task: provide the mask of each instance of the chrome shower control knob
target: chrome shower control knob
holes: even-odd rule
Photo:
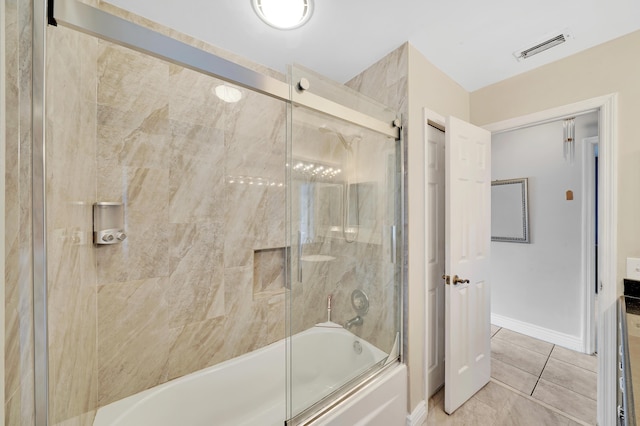
[[[351,299],[352,306],[358,314],[358,316],[363,315],[367,313],[369,309],[369,299],[365,292],[359,289],[357,289],[352,292]]]
[[[120,241],[124,241],[127,237],[127,235],[123,232],[118,232],[116,236],[116,238]]]
[[[102,240],[105,242],[109,242],[113,241],[114,237],[112,234],[106,234],[102,236]]]

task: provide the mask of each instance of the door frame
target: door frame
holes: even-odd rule
[[[614,93],[490,124],[482,126],[493,133],[508,131],[570,117],[576,114],[592,111],[599,111],[599,202],[598,209],[599,221],[598,228],[600,250],[598,259],[599,283],[597,330],[598,371],[597,394],[597,421],[601,426],[611,424],[611,419],[616,419],[617,345],[617,332],[616,300],[621,291],[621,283],[618,282],[616,273],[617,263],[617,162],[618,142],[617,138],[618,94]]]
[[[426,165],[429,158],[428,141],[428,123],[432,122],[446,130],[446,117],[426,108],[423,108],[423,118],[422,122],[423,128],[423,140],[424,146],[422,164]],[[425,336],[423,352],[423,365],[425,365],[423,383],[423,394],[426,400],[426,407],[428,407],[429,393],[429,374],[428,367],[429,346],[431,337],[430,333],[430,329],[425,323]],[[428,204],[429,200],[425,193],[429,186],[428,175],[425,168],[423,186],[425,192],[423,209],[424,213],[424,232],[425,250],[424,254],[425,258],[427,254],[426,246],[431,237],[429,230],[429,208]],[[425,320],[430,318],[428,294],[426,290],[423,303],[425,315]],[[428,276],[428,264],[426,257],[423,261],[424,272],[425,280]],[[443,268],[442,274],[446,273]]]
[[[582,253],[583,295],[584,304],[582,326],[582,332],[583,352],[591,354],[596,351],[596,337],[595,294],[593,283],[597,276],[594,272],[596,268],[596,255],[595,248],[596,234],[594,230],[596,219],[593,208],[596,202],[595,195],[596,186],[594,169],[595,165],[594,146],[599,144],[599,136],[585,138],[581,140],[583,153],[582,164],[582,185],[583,189],[582,206]]]

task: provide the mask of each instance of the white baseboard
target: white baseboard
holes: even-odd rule
[[[548,342],[579,352],[584,352],[585,347],[582,339],[578,337],[517,320],[496,314],[491,313],[491,323],[497,326]]]
[[[427,416],[427,407],[425,401],[421,401],[410,414],[407,415],[406,426],[422,426],[426,422]]]

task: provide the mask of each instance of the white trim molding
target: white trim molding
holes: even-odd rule
[[[528,127],[579,115],[584,114],[598,110],[602,110],[603,107],[611,102],[617,103],[617,93],[607,95],[553,108],[547,110],[488,124],[481,127],[494,133],[499,133]]]
[[[429,359],[431,336],[431,332],[432,328],[427,323],[431,317],[431,313],[429,309],[429,304],[428,279],[429,275],[428,271],[427,248],[431,239],[436,237],[430,234],[430,229],[428,225],[430,222],[429,210],[427,191],[429,187],[429,175],[427,171],[427,165],[429,160],[428,141],[428,130],[429,122],[435,123],[445,129],[446,119],[445,117],[427,108],[423,108],[423,120],[422,124],[423,128],[422,142],[424,145],[424,149],[422,162],[424,170],[423,177],[424,204],[422,208],[424,213],[424,236],[425,248],[422,264],[425,281],[425,291],[423,304],[424,308],[425,328],[423,355],[424,375],[422,384],[424,398],[429,399]],[[444,372],[442,376],[444,384]],[[446,332],[443,327],[442,333]],[[444,347],[442,351],[444,358]],[[420,425],[423,423],[416,423]]]
[[[599,224],[599,275],[600,283],[598,301],[599,318],[597,335],[599,360],[598,371],[598,425],[604,426],[617,424],[616,398],[617,394],[617,297],[622,291],[622,285],[617,279],[617,187],[618,139],[617,132],[617,94],[612,94],[604,100],[600,108],[599,176],[599,204],[598,208]]]
[[[427,418],[427,406],[425,401],[421,401],[410,414],[407,415],[406,426],[422,426],[426,422]]]
[[[597,423],[601,426],[615,425],[617,421],[616,405],[617,359],[617,328],[616,307],[617,297],[622,291],[622,283],[618,281],[616,273],[617,257],[617,161],[618,139],[617,130],[617,93],[606,95],[487,125],[483,127],[493,133],[504,132],[560,119],[592,111],[599,111],[599,203],[598,207],[599,227],[599,256],[598,261],[599,283],[597,332],[598,372],[597,399]]]
[[[583,344],[582,340],[579,336],[575,336],[563,333],[514,319],[493,313],[491,315],[491,323],[496,326],[501,327],[541,340],[576,351],[583,352]]]
[[[596,343],[595,284],[597,276],[596,269],[596,235],[595,228],[596,216],[595,211],[596,205],[595,158],[594,151],[599,142],[599,136],[594,136],[582,139],[582,185],[583,189],[582,206],[582,228],[581,255],[582,301],[583,305],[582,312],[583,316],[581,330],[581,336],[583,343],[583,353],[593,354],[596,350]]]

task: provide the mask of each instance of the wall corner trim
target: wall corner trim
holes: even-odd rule
[[[406,426],[419,426],[423,425],[426,421],[427,417],[427,407],[426,403],[423,399],[414,409],[411,413],[407,415]]]

